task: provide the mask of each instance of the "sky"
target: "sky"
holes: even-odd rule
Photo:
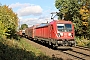
[[[29,27],[34,25],[36,24],[45,23],[48,21],[48,22],[53,21],[49,18],[51,18],[51,14],[49,13],[58,11],[55,7],[55,0],[0,0],[0,3],[3,5],[8,5],[10,9],[11,7],[13,11],[18,15],[19,21],[18,23],[20,24],[18,25],[27,24]]]

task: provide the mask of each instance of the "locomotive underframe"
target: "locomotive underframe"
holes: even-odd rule
[[[74,39],[57,39],[45,38],[40,37],[36,37],[33,39],[43,42],[50,44],[48,45],[53,45],[57,47],[62,46],[75,46],[76,43]]]
[[[64,40],[60,39],[62,40],[56,40],[56,42],[58,45],[59,46],[71,46],[75,45],[75,40],[73,39],[62,39]]]

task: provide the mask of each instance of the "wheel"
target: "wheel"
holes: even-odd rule
[[[53,44],[53,49],[56,50],[58,46],[54,45]]]
[[[71,43],[70,47],[75,47],[76,46],[76,42],[72,44]]]
[[[74,46],[76,46],[76,42],[75,41]]]
[[[56,43],[54,44],[53,45],[53,49],[55,49],[55,51],[58,47],[58,44]]]
[[[49,40],[49,44],[51,47],[51,42]]]

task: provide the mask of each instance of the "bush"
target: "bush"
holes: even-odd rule
[[[90,41],[87,45],[90,49]]]
[[[76,39],[77,45],[82,46],[86,46],[90,47],[90,40],[86,39],[82,37],[83,38],[79,38],[77,37]]]

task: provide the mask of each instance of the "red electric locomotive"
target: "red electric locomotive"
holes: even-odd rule
[[[74,32],[74,24],[73,26],[72,22],[68,21],[60,20],[57,21],[55,20],[51,22],[46,24],[42,24],[36,27],[35,30],[35,38],[40,40],[43,41],[47,42],[50,44],[48,45],[61,46],[65,46],[69,45],[70,46],[75,45],[75,41],[74,37],[75,33]]]
[[[37,26],[32,26],[34,27],[28,28],[29,31],[27,32],[31,34],[26,34],[29,36],[33,38],[35,39],[33,40],[36,40],[48,43],[50,45],[55,46],[53,47],[64,46],[71,46],[75,45],[75,41],[74,37],[75,35],[74,30],[74,26],[72,22],[70,21],[59,20],[55,20],[49,23],[43,23]]]

